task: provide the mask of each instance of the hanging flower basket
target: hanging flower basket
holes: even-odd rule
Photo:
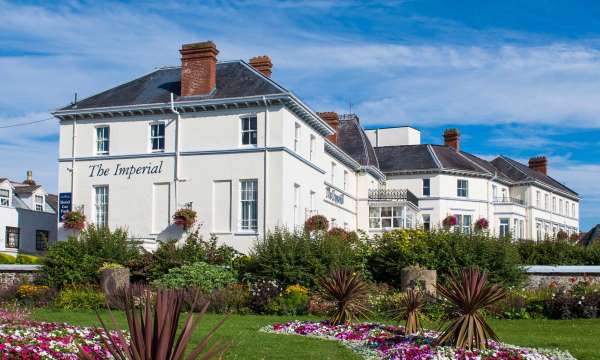
[[[485,230],[489,228],[489,222],[488,220],[484,218],[480,218],[475,224],[475,229],[479,231],[481,231]]]
[[[85,228],[86,221],[86,217],[81,210],[74,210],[64,214],[62,218],[63,226],[65,229],[82,230]]]
[[[329,228],[329,223],[326,217],[322,215],[314,215],[312,216],[306,220],[304,228],[306,232],[321,231],[325,231]]]
[[[457,220],[456,216],[452,215],[448,215],[443,221],[442,223],[444,228],[447,229],[451,228],[452,226],[456,226],[457,224]]]
[[[180,226],[186,231],[192,227],[196,223],[197,214],[194,210],[187,208],[184,208],[177,210],[173,216],[173,222],[175,225]]]

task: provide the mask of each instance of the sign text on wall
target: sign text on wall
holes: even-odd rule
[[[338,194],[335,190],[330,187],[326,187],[326,199],[327,199],[337,204],[342,205],[344,204],[344,194],[340,193]]]
[[[125,166],[119,163],[117,163],[115,168],[105,167],[102,163],[91,165],[89,165],[90,172],[89,177],[121,176],[127,177],[127,179],[131,179],[132,176],[139,175],[147,175],[160,174],[162,173],[163,161],[159,161],[161,162],[157,164],[140,165],[140,166],[133,165]]]

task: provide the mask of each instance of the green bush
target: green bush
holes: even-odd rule
[[[42,263],[43,258],[37,256],[25,254],[18,254],[16,258],[15,263],[20,264],[32,264],[36,265]]]
[[[223,288],[238,281],[236,273],[231,270],[227,269],[222,266],[208,264],[204,262],[197,262],[190,265],[186,265],[176,268],[171,269],[168,273],[159,278],[155,283],[160,287],[180,289],[189,288],[196,288],[201,290],[205,293],[210,293],[214,290]]]
[[[16,257],[10,254],[2,253],[0,253],[0,264],[14,264],[16,261]]]
[[[521,241],[517,243],[517,248],[524,265],[595,265],[600,264],[600,244],[595,244],[585,247],[566,241],[559,241],[547,240],[542,242],[526,241]]]
[[[55,301],[55,306],[62,309],[71,310],[79,309],[90,310],[98,309],[106,306],[106,298],[104,294],[95,287],[68,287],[60,291]]]
[[[352,268],[365,274],[365,259],[364,252],[366,241],[363,237],[356,237],[346,240],[339,236],[320,233],[310,234],[306,232],[302,233],[293,233],[283,230],[279,230],[268,234],[264,239],[260,239],[256,242],[250,255],[244,262],[239,264],[241,273],[277,280],[283,286],[298,284],[311,288],[315,287],[314,279],[318,276],[325,275],[331,268],[343,266]]]
[[[96,228],[93,224],[80,233],[79,237],[70,237],[64,241],[60,241],[50,247],[43,261],[43,267],[42,271],[46,276],[49,285],[59,288],[69,284],[93,284],[99,282],[99,270],[103,263],[109,262],[123,264],[140,256],[140,248],[138,243],[128,239],[126,231],[118,229],[112,232],[107,228]]]
[[[218,245],[216,237],[211,237],[210,241],[203,241],[196,230],[186,240],[182,246],[179,246],[177,240],[170,240],[161,242],[155,252],[146,254],[127,263],[132,272],[132,278],[144,281],[155,281],[175,267],[179,267],[199,262],[204,262],[215,265],[231,265],[236,258],[241,254],[228,245]]]
[[[375,237],[368,263],[368,267],[375,281],[388,283],[396,288],[400,287],[400,273],[402,268],[418,264],[426,268],[438,270],[438,281],[445,283],[448,279],[448,275],[452,273],[457,274],[463,267],[476,266],[489,273],[489,278],[492,283],[501,283],[507,285],[516,285],[522,282],[524,278],[524,274],[520,266],[521,259],[517,250],[510,239],[497,239],[481,233],[473,234],[464,234],[447,231],[440,231],[428,232],[421,230],[394,230]]]

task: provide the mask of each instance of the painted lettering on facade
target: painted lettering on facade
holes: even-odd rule
[[[344,204],[344,194],[340,193],[338,193],[333,189],[331,187],[327,187],[326,190],[326,199],[327,199],[337,204],[342,205]]]
[[[138,166],[134,165],[124,165],[117,163],[115,168],[106,167],[101,163],[88,166],[90,170],[89,177],[123,176],[129,180],[132,176],[141,175],[149,175],[160,174],[162,173],[163,161],[160,161],[160,163],[156,164],[149,163],[148,165],[142,165]]]

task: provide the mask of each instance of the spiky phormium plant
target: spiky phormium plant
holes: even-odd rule
[[[209,346],[209,341],[217,330],[224,322],[225,318],[209,331],[199,343],[186,355],[186,351],[191,337],[208,306],[207,302],[197,317],[191,311],[187,314],[182,328],[178,332],[178,328],[184,305],[184,293],[180,290],[157,290],[155,293],[147,289],[139,296],[139,288],[135,293],[132,286],[124,290],[123,301],[130,334],[130,341],[126,342],[126,337],[121,331],[117,331],[116,340],[110,340],[106,337],[102,337],[103,347],[108,350],[116,360],[191,360],[198,359],[202,354],[202,359],[221,359],[229,345],[218,340]],[[80,359],[95,359],[97,354],[83,353],[83,350],[80,354]],[[109,330],[102,318],[98,315],[104,331],[109,334]],[[111,313],[112,323],[116,326],[115,320]]]
[[[424,304],[424,298],[421,292],[415,289],[408,289],[402,296],[398,304],[398,307],[391,312],[392,317],[398,320],[406,319],[405,330],[407,334],[415,334],[422,330],[421,321],[420,322],[422,308]]]
[[[448,287],[438,284],[437,291],[445,299],[445,307],[442,319],[445,324],[440,335],[436,341],[436,345],[448,345],[468,349],[476,348],[481,349],[486,347],[490,339],[498,340],[498,337],[486,321],[481,311],[505,297],[507,292],[499,285],[487,285],[487,275],[475,267],[462,269],[459,281],[452,275]]]
[[[333,303],[330,319],[331,324],[341,324],[350,322],[356,318],[365,316],[369,313],[366,303],[369,291],[368,286],[362,279],[360,275],[353,273],[350,269],[344,268],[339,268],[331,271],[329,275],[319,278],[317,282],[320,288],[320,292],[323,299],[328,302]]]

